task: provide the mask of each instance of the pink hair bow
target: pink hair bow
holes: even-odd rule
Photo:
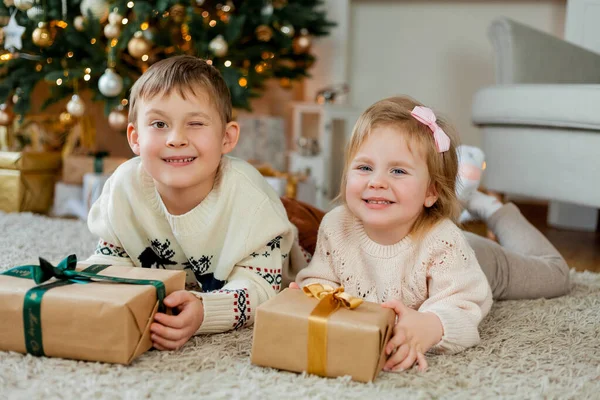
[[[436,117],[433,111],[427,107],[415,106],[411,113],[413,117],[430,128],[433,134],[436,145],[437,151],[440,153],[449,150],[450,146],[450,139],[443,129],[438,125],[436,121]]]

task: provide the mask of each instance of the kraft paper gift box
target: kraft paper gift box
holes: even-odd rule
[[[82,185],[84,176],[87,173],[92,173],[110,175],[123,163],[128,160],[126,158],[114,157],[75,155],[69,155],[64,158],[62,176],[62,181],[66,183]]]
[[[46,213],[52,204],[54,187],[62,160],[60,152],[10,152],[0,151],[0,210],[7,212],[23,212],[28,211],[42,213]]]
[[[0,350],[28,353],[38,356],[58,357],[71,359],[128,364],[152,347],[149,328],[157,310],[164,310],[162,299],[174,291],[184,289],[186,275],[184,271],[178,271],[117,266],[78,264],[75,256],[68,256],[55,267],[40,258],[40,265],[27,265],[13,268],[0,273]]]
[[[393,331],[395,316],[393,311],[373,302],[364,302],[354,309],[348,309],[341,306],[334,311],[336,301],[330,287],[325,289],[325,298],[320,301],[313,297],[309,297],[300,289],[286,289],[270,300],[257,307],[255,318],[251,362],[256,365],[297,372],[306,372],[329,377],[349,375],[356,381],[367,382],[374,380],[386,361],[385,346]],[[309,290],[322,293],[323,287],[317,284]]]

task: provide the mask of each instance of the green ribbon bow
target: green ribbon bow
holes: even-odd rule
[[[76,271],[77,260],[76,255],[69,255],[56,266],[39,257],[39,265],[26,265],[15,267],[0,274],[27,279],[32,279],[39,285],[30,289],[25,295],[23,310],[23,316],[26,348],[28,353],[38,356],[44,356],[41,321],[41,304],[44,293],[53,288],[77,283],[86,284],[95,281],[106,281],[126,284],[151,285],[156,288],[159,303],[158,312],[165,312],[166,308],[163,301],[166,294],[166,289],[164,283],[158,280],[134,279],[105,276],[97,274],[111,265],[95,264],[90,266],[82,271]],[[54,277],[58,280],[48,283],[42,284]]]
[[[94,173],[98,174],[102,174],[104,170],[103,159],[108,156],[108,152],[102,151],[104,152],[98,152],[94,154]]]

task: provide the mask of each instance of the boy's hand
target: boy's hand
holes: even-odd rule
[[[169,315],[162,313],[156,313],[152,324],[150,328],[153,345],[157,350],[177,350],[183,346],[194,334],[202,324],[204,316],[203,302],[191,293],[184,290],[180,290],[172,293],[164,299],[164,304],[168,307],[178,310],[178,315]]]
[[[387,371],[402,371],[412,367],[415,363],[418,363],[420,371],[424,371],[428,365],[424,353],[440,341],[443,335],[443,327],[440,320],[435,314],[428,312],[420,312],[412,309],[406,306],[398,300],[391,300],[382,304],[383,307],[394,309],[398,318],[395,326],[393,335],[386,346],[386,353],[389,357],[383,369]]]

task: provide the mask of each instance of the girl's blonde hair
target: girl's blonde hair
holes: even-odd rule
[[[455,192],[456,179],[458,168],[458,159],[456,151],[457,136],[454,128],[442,118],[437,115],[437,123],[451,139],[450,147],[446,152],[438,153],[431,129],[414,118],[411,113],[415,106],[424,106],[417,101],[407,96],[398,96],[381,100],[372,105],[360,116],[353,129],[352,135],[347,147],[339,198],[346,205],[346,188],[348,174],[351,162],[360,148],[366,141],[375,128],[381,126],[390,126],[397,127],[399,134],[405,135],[411,153],[417,151],[425,158],[429,173],[430,181],[434,186],[439,197],[433,206],[425,208],[412,227],[411,234],[417,236],[421,235],[445,217],[457,222],[459,207]]]

